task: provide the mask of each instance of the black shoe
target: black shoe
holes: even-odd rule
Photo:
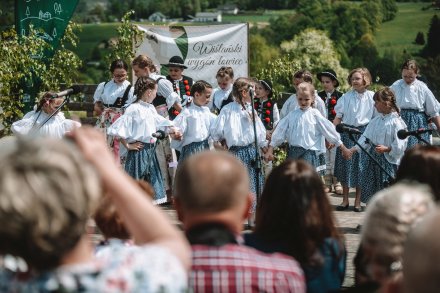
[[[355,207],[353,208],[354,212],[362,212],[363,210],[362,206],[358,207]]]
[[[348,209],[349,208],[349,204],[344,205],[346,206],[342,205],[338,205],[336,208],[336,211],[343,211]]]

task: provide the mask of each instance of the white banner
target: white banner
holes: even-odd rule
[[[215,88],[217,84],[215,76],[219,68],[223,66],[229,66],[233,68],[234,72],[234,78],[248,76],[248,24],[229,24],[227,25],[189,26],[156,26],[138,25],[139,29],[145,32],[145,37],[140,46],[135,49],[136,56],[140,54],[144,54],[150,57],[158,68],[158,72],[162,74],[167,72],[163,64],[167,64],[169,60],[172,56],[179,56],[183,58],[185,64],[188,68],[184,70],[184,75],[191,77],[196,81],[202,79],[208,81]]]

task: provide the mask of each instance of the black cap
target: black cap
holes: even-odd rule
[[[330,69],[327,69],[317,74],[318,81],[319,79],[320,81],[322,76],[326,76],[330,78],[334,81],[336,81],[336,83],[335,87],[337,87],[339,86],[339,82],[337,78],[337,75],[334,70]]]
[[[184,61],[180,56],[174,56],[169,59],[169,63],[167,64],[163,64],[163,66],[170,67],[180,67],[186,70],[187,66],[185,66]]]

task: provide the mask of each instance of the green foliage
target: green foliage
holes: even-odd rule
[[[280,54],[279,50],[275,47],[269,45],[265,38],[259,34],[250,34],[249,47],[250,48],[249,52],[250,76],[256,76],[259,70],[265,67],[269,61],[278,58]]]
[[[428,83],[428,85],[431,90],[437,98],[438,100],[440,97],[440,54],[434,58],[428,57],[425,64],[422,64],[421,69],[422,74],[426,76]]]
[[[394,19],[397,13],[398,9],[397,5],[395,0],[380,0],[382,8],[383,20],[384,22],[389,21]]]
[[[375,44],[372,34],[364,34],[361,38],[357,45],[353,47],[350,53],[352,60],[352,67],[366,67],[371,69],[376,63],[378,60],[379,55],[377,50]]]
[[[427,41],[425,49],[425,53],[427,56],[434,57],[438,56],[440,53],[440,21],[437,15],[435,15],[432,17],[427,37]]]
[[[421,32],[419,31],[416,36],[414,43],[420,45],[424,45],[425,43],[424,35],[423,32]]]
[[[42,55],[42,52],[48,48],[48,44],[43,40],[36,36],[37,31],[31,28],[28,36],[19,37],[13,28],[2,33],[0,47],[0,78],[1,82],[0,87],[0,106],[3,110],[0,114],[0,120],[2,120],[6,128],[6,133],[8,133],[11,124],[23,115],[22,111],[23,103],[22,105],[23,93],[22,88],[25,83],[31,86],[36,86],[33,82],[37,81],[40,85],[40,91],[55,90],[59,89],[61,83],[70,84],[74,81],[77,71],[81,64],[81,60],[72,52],[64,47],[67,42],[75,47],[77,41],[74,31],[78,26],[69,22],[64,36],[61,42],[60,48],[50,60],[46,61],[35,57]]]

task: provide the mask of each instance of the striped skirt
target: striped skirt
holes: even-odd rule
[[[427,115],[423,112],[419,112],[418,110],[408,109],[401,109],[401,118],[403,119],[407,126],[408,131],[416,130],[421,128],[428,129],[428,119]],[[425,144],[420,141],[414,136],[408,136],[407,150],[411,148],[417,144]],[[419,136],[425,140],[429,142],[430,140],[430,133],[424,133]]]
[[[335,164],[334,175],[338,180],[343,185],[350,187],[355,187],[359,186],[359,174],[360,166],[359,153],[355,153],[350,160],[345,160],[342,155],[340,148],[338,147],[336,151]],[[341,139],[344,145],[349,149],[355,145],[355,142],[351,140],[349,134],[345,133],[341,133]],[[355,127],[348,125],[349,127],[356,128],[362,132],[365,130],[366,126]],[[360,138],[360,135],[352,135],[356,141]]]
[[[320,175],[324,175],[326,166],[325,159],[325,154],[319,152],[314,150],[307,150],[301,147],[289,145],[287,153],[287,158],[294,159],[292,160],[297,160],[301,159],[306,161],[313,166],[318,173]]]
[[[179,163],[183,162],[184,160],[190,156],[203,151],[208,150],[209,150],[209,145],[208,140],[204,140],[199,142],[194,142],[184,146],[180,152]]]
[[[255,212],[258,199],[263,189],[264,180],[264,176],[262,170],[260,170],[258,178],[257,177],[257,171],[255,167],[255,161],[256,151],[254,146],[255,145],[251,144],[246,146],[233,146],[229,148],[229,152],[235,156],[247,167],[250,183],[250,189],[252,193],[256,196],[256,200],[253,200],[251,212]],[[257,186],[259,186],[259,190],[260,194],[257,194]]]
[[[398,166],[391,163],[387,161],[384,154],[380,154],[376,152],[373,148],[367,149],[367,150],[372,156],[393,178],[390,178],[367,154],[363,153],[360,154],[360,178],[361,198],[361,202],[368,203],[374,194],[379,191],[388,186],[393,179],[397,170]]]
[[[142,180],[146,181],[151,184],[155,192],[154,197],[154,203],[157,204],[165,203],[167,199],[163,183],[162,175],[160,169],[155,150],[155,145],[148,143],[144,143],[143,148],[139,151],[128,151],[125,167],[126,172],[136,180]]]

